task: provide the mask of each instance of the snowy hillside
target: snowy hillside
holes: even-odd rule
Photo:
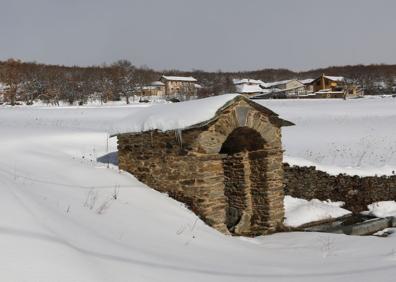
[[[396,243],[396,237],[381,238],[312,233],[283,233],[255,238],[242,238],[225,236],[208,227],[180,203],[147,187],[128,174],[119,171],[115,165],[116,140],[112,137],[107,144],[107,131],[115,121],[124,119],[142,106],[107,107],[42,108],[38,107],[0,108],[0,251],[0,280],[9,282],[32,281],[44,282],[159,281],[294,281],[393,281],[396,274],[396,255],[393,247]],[[306,160],[326,166],[344,168],[350,166],[357,170],[378,167],[383,171],[396,168],[395,156],[391,154],[396,142],[394,127],[396,114],[396,99],[363,100],[351,101],[266,101],[262,103],[298,125],[283,129],[287,159]],[[361,152],[366,152],[360,162]]]

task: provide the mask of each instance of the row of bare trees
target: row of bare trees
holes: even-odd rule
[[[197,70],[186,72],[175,70],[160,72],[144,67],[137,67],[127,60],[120,60],[110,65],[95,66],[87,67],[48,65],[33,63],[25,63],[18,60],[10,59],[0,63],[0,83],[7,86],[3,94],[3,100],[13,105],[19,101],[23,101],[29,104],[38,99],[47,103],[57,104],[61,101],[65,101],[71,104],[75,103],[84,104],[90,99],[95,99],[103,102],[119,100],[123,98],[128,103],[140,95],[142,86],[160,78],[161,74],[185,76],[194,76],[203,87],[198,92],[198,96],[203,97],[225,93],[235,92],[232,78],[247,78],[260,79],[267,82],[295,78],[314,78],[324,73],[328,75],[340,75],[354,80],[364,87],[366,94],[377,94],[379,89],[378,84],[379,80],[385,85],[383,91],[391,91],[395,89],[396,65],[364,65],[332,67],[301,72],[295,72],[285,69],[268,69],[245,72],[208,72]]]
[[[137,68],[130,62],[126,60],[121,60],[116,62],[109,66],[79,67],[51,66],[33,63],[23,63],[18,60],[11,59],[4,62],[0,62],[0,82],[7,86],[4,93],[4,99],[13,106],[18,101],[23,101],[30,105],[35,100],[39,99],[48,103],[57,104],[61,101],[66,101],[71,104],[75,102],[81,104],[85,103],[88,99],[98,99],[104,102],[111,100],[119,100],[123,97],[129,104],[130,98],[138,94],[140,87],[158,78],[158,74],[152,70],[147,68]]]

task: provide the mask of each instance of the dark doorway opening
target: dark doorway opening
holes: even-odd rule
[[[225,188],[224,193],[227,199],[226,218],[225,224],[230,232],[234,233],[236,227],[240,222],[245,211],[251,204],[248,199],[246,194],[250,192],[251,175],[250,170],[249,152],[263,150],[264,148],[265,141],[257,131],[247,127],[241,127],[236,129],[230,134],[221,147],[220,153],[225,155],[223,159],[223,165],[225,180],[224,186]]]

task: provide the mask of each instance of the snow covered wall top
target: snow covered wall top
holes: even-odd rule
[[[238,94],[225,94],[219,96],[177,103],[156,105],[146,108],[136,110],[125,118],[116,122],[110,130],[110,134],[115,135],[115,134],[126,133],[141,132],[153,130],[168,131],[168,130],[183,129],[209,120],[215,117],[217,111],[229,102],[239,96]]]
[[[246,99],[247,102],[260,110],[269,114],[271,120],[281,126],[293,125],[293,123],[279,118],[278,115],[267,108],[239,94],[225,94],[206,98],[178,103],[155,105],[147,108],[139,109],[134,109],[134,112],[121,120],[114,123],[108,132],[112,135],[127,133],[134,133],[154,130],[165,131],[183,129],[189,128],[210,121],[215,118],[218,111],[225,107],[233,101],[237,99]]]

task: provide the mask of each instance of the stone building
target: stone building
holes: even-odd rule
[[[353,97],[363,95],[362,91],[356,84],[349,80],[341,76],[329,76],[322,74],[321,76],[315,79],[311,82],[312,86],[314,92],[318,98],[340,98]]]
[[[167,76],[163,75],[160,79],[161,82],[165,84],[165,95],[170,96],[175,96],[179,95],[188,96],[196,96],[197,90],[197,81],[195,78],[191,77],[171,76]]]
[[[305,88],[304,84],[300,82],[301,81],[294,79],[290,79],[292,80],[275,81],[277,82],[266,83],[265,86],[266,89],[270,89],[275,93],[282,93],[286,95],[287,96],[297,96],[303,94],[305,94]]]
[[[159,81],[155,81],[147,85],[137,89],[140,96],[148,97],[152,96],[163,97],[165,94],[165,85],[163,82]]]
[[[263,85],[265,85],[264,81],[245,78],[246,79],[233,79],[233,83],[235,87],[237,93],[249,97],[253,97],[269,93],[270,91],[264,88]]]
[[[131,173],[141,181],[156,190],[167,193],[172,197],[184,203],[209,225],[224,233],[228,234],[252,236],[276,231],[282,224],[284,216],[283,200],[284,196],[281,133],[281,126],[293,125],[282,119],[275,113],[241,95],[228,94],[219,96],[186,102],[151,107],[144,116],[131,116],[130,124],[126,121],[126,126],[120,125],[120,129],[116,129],[118,140],[119,168]],[[179,119],[188,113],[192,119],[183,122]]]

